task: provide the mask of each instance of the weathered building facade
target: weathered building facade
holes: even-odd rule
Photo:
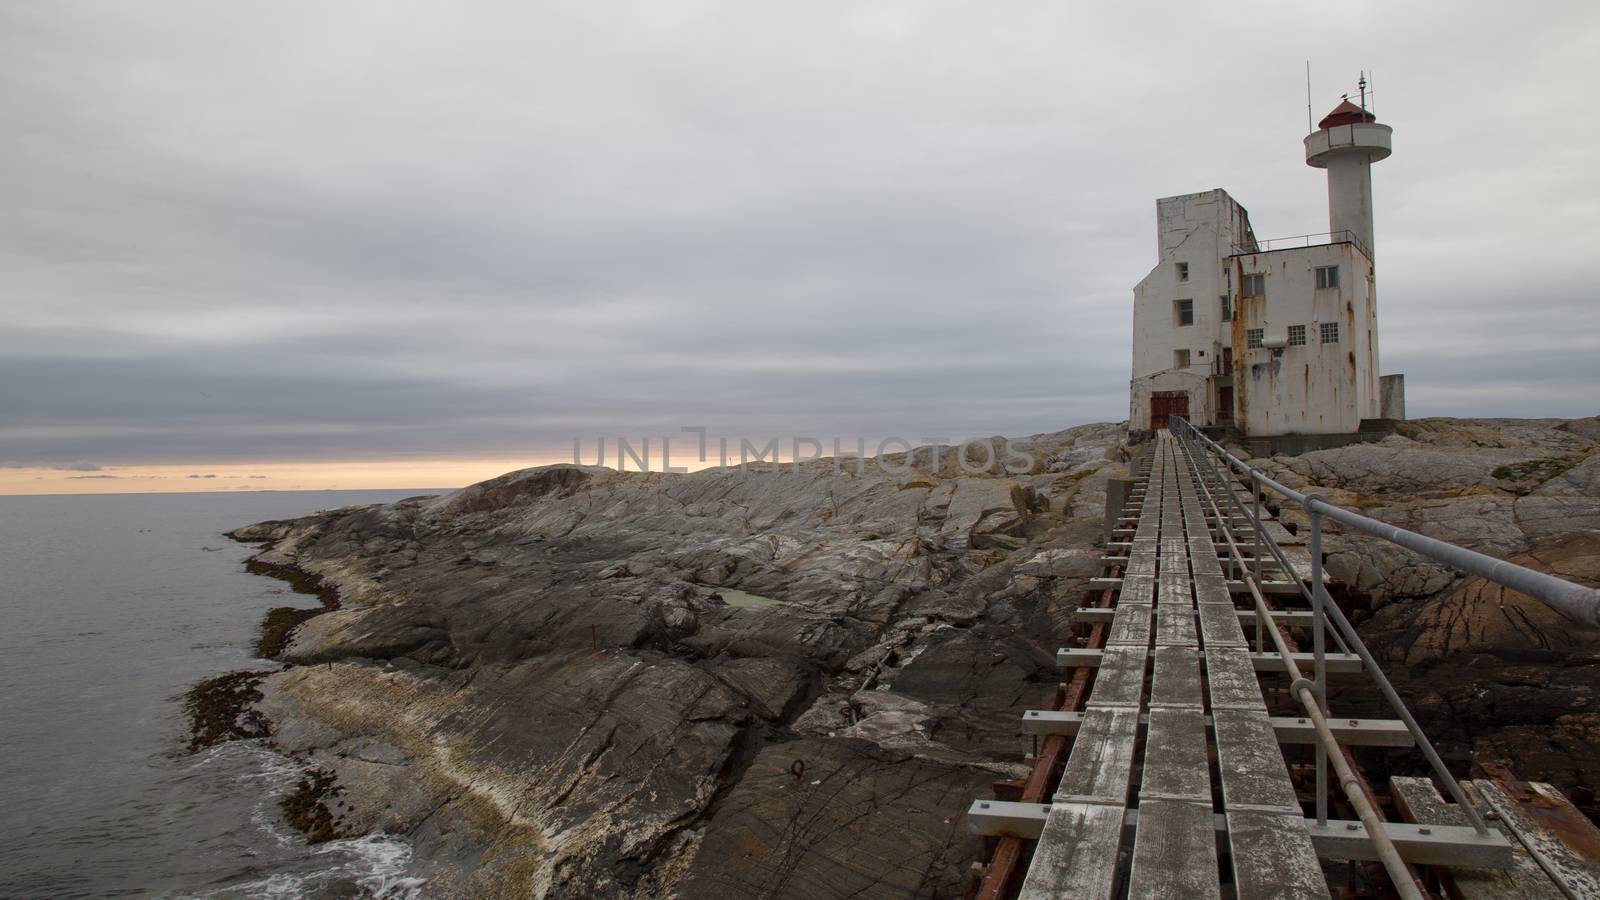
[[[1232,426],[1251,436],[1354,433],[1365,419],[1403,417],[1403,382],[1398,375],[1380,379],[1373,242],[1370,164],[1390,155],[1390,128],[1346,100],[1305,139],[1308,165],[1328,170],[1330,232],[1280,241],[1257,241],[1245,209],[1221,189],[1157,200],[1158,265],[1134,288],[1133,361],[1130,397],[1130,427],[1157,429],[1178,414],[1201,426]]]

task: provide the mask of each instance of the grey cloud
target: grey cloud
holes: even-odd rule
[[[566,455],[575,436],[673,433],[688,424],[731,435],[920,436],[1034,432],[1125,416],[1131,286],[1152,266],[1155,197],[1224,185],[1247,206],[1262,237],[1323,230],[1327,204],[1321,176],[1301,163],[1303,37],[1317,33],[1316,105],[1329,108],[1359,66],[1378,71],[1377,111],[1396,128],[1396,155],[1376,169],[1384,369],[1407,372],[1412,413],[1574,415],[1591,413],[1596,351],[1586,245],[1596,230],[1595,123],[1564,111],[1581,107],[1595,12],[1584,6],[1536,19],[1495,5],[1352,6],[1314,23],[1285,8],[1226,6],[1179,23],[1116,8],[987,8],[903,3],[754,8],[744,4],[492,5],[467,11],[405,3],[372,4],[363,14],[304,2],[234,11],[198,2],[108,8],[70,1],[0,10],[0,125],[17,138],[0,146],[0,257],[6,353],[0,356],[0,459],[28,465],[497,454]],[[1223,43],[1256,48],[1249,77],[1192,47]],[[1485,127],[1488,110],[1519,109],[1514,125]],[[1519,59],[1483,81],[1483,60]]]

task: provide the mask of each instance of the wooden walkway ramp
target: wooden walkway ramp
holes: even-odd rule
[[[1109,636],[1064,774],[1049,811],[1021,896],[1035,898],[1111,896],[1119,874],[1119,852],[1126,834],[1133,833],[1128,897],[1220,897],[1214,805],[1219,798],[1227,820],[1235,885],[1241,897],[1327,896],[1326,886],[1270,722],[1250,653],[1195,486],[1173,442],[1162,432],[1141,494],[1136,492],[1141,507]],[[1127,801],[1133,792],[1139,801],[1133,817]],[[1138,741],[1141,719],[1146,723],[1144,742]],[[1215,729],[1208,735],[1208,709]],[[1212,778],[1212,757],[1220,777]]]
[[[1307,718],[1271,715],[1259,673],[1282,673],[1283,661],[1257,633],[1255,649],[1245,628],[1261,621],[1260,612],[1236,607],[1243,562],[1228,564],[1228,547],[1218,545],[1222,504],[1183,444],[1163,431],[1144,458],[1111,547],[1127,553],[1107,559],[1121,575],[1097,581],[1113,601],[1105,607],[1081,609],[1080,621],[1095,622],[1099,646],[1060,650],[1062,668],[1094,666],[1092,685],[1079,710],[1028,710],[1023,729],[1037,736],[1071,735],[1058,786],[1039,803],[977,801],[969,812],[971,827],[980,834],[1037,839],[1017,896],[1024,898],[1329,898],[1321,858],[1363,859],[1361,822],[1309,818],[1285,760],[1284,745],[1314,743]],[[1504,867],[1513,843],[1499,833],[1483,840],[1414,780],[1400,786],[1423,817],[1396,824],[1410,861],[1457,862],[1463,854]],[[1413,739],[1400,721],[1340,719],[1341,743],[1410,747]],[[1301,571],[1292,553],[1286,565],[1263,566],[1255,583],[1298,596]],[[1325,656],[1328,673],[1360,673],[1361,659],[1333,651]],[[1304,625],[1310,611],[1273,611],[1274,627]],[[1526,865],[1508,875],[1491,874],[1470,883],[1508,883],[1517,875],[1538,878]],[[1305,556],[1304,545],[1273,521],[1283,539]]]

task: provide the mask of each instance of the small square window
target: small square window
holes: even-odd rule
[[[1264,329],[1257,328],[1247,329],[1246,335],[1247,349],[1258,349],[1263,347]]]
[[[1221,321],[1231,321],[1232,317],[1232,306],[1230,296],[1223,295],[1219,297],[1220,303]]]
[[[1174,351],[1174,368],[1186,368],[1190,366],[1191,361],[1189,349],[1179,349]]]
[[[1258,297],[1265,296],[1265,273],[1261,274],[1244,274],[1241,280],[1241,297]]]
[[[1316,267],[1315,271],[1316,277],[1316,285],[1317,289],[1334,288],[1339,287],[1339,267],[1335,266]]]
[[[1194,318],[1193,303],[1192,299],[1174,300],[1175,323],[1179,326],[1188,326],[1194,324]]]
[[[1289,325],[1287,329],[1287,342],[1289,346],[1303,346],[1307,344],[1306,335],[1306,326],[1302,324],[1300,325]]]
[[[1322,344],[1338,343],[1339,339],[1339,322],[1325,322],[1320,324],[1320,339]]]
[[[1189,280],[1189,262],[1176,262],[1176,268],[1177,280],[1180,282],[1185,282]]]

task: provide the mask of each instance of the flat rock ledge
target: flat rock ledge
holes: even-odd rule
[[[232,537],[264,544],[255,561],[275,574],[296,573],[323,594],[324,609],[288,627],[272,649],[285,668],[251,681],[251,724],[327,779],[318,795],[337,808],[301,812],[346,834],[386,831],[412,840],[434,896],[580,897],[957,897],[979,848],[960,823],[961,812],[995,780],[1024,776],[1029,745],[1017,727],[1022,710],[1040,705],[1058,678],[1053,657],[1097,573],[1106,479],[1127,474],[1126,427],[1093,425],[1012,441],[1033,458],[1026,472],[982,471],[983,452],[924,447],[862,472],[824,460],[793,468],[667,475],[568,465],[521,470],[448,494],[241,527]],[[1567,709],[1597,686],[1596,638],[1531,614],[1504,628],[1488,624],[1510,602],[1423,562],[1347,535],[1329,535],[1329,566],[1372,608],[1364,628],[1419,695],[1419,714],[1451,715],[1453,751],[1467,758],[1517,752],[1537,741],[1548,770],[1518,772],[1580,791],[1600,768],[1586,711]],[[1298,485],[1322,479],[1340,501],[1431,533],[1460,535],[1483,548],[1592,581],[1600,523],[1590,422],[1423,420],[1380,444],[1262,462]],[[1428,673],[1478,687],[1533,665],[1546,703],[1564,706],[1558,733],[1520,722],[1504,727]],[[730,606],[722,591],[755,595],[778,603]]]

